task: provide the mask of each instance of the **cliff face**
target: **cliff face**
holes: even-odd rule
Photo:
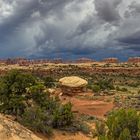
[[[42,140],[42,139],[38,137],[32,132],[24,127],[18,123],[14,121],[9,118],[5,117],[4,116],[0,114],[0,140]]]

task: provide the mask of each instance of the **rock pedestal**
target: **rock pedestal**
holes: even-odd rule
[[[86,91],[86,85],[88,84],[87,81],[79,77],[75,76],[69,76],[71,77],[66,77],[62,78],[59,80],[59,84],[63,94],[72,96],[73,95],[78,94],[76,93],[81,93]]]

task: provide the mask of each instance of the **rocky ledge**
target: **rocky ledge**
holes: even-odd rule
[[[42,139],[38,137],[32,132],[18,123],[19,122],[16,122],[11,119],[9,118],[11,117],[6,117],[0,114],[0,140],[42,140]]]

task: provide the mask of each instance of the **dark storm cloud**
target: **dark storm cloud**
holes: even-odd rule
[[[100,26],[104,23],[96,17],[92,12],[91,14],[86,16],[84,20],[80,23],[72,34],[70,34],[68,38],[75,38],[75,37],[84,35],[88,34],[88,32],[92,31],[96,32],[96,30],[100,27],[98,26],[102,27]]]
[[[122,38],[119,38],[118,41],[123,44],[127,46],[126,48],[132,50],[139,52],[140,52],[140,31],[138,31],[130,35],[126,36]]]
[[[99,17],[100,18],[108,22],[115,22],[113,21],[118,22],[116,21],[120,20],[119,10],[118,12],[117,8],[119,4],[120,4],[122,0],[110,0],[112,1],[108,0],[95,0],[95,8],[97,12],[97,14]]]
[[[14,11],[10,17],[5,18],[3,22],[0,25],[0,37],[2,41],[3,37],[5,37],[9,36],[10,33],[16,31],[20,25],[24,23],[30,16],[34,11],[32,10],[36,9],[37,5],[38,5],[38,1],[37,0],[33,0],[27,1],[28,0],[22,1],[15,0],[15,1],[17,4],[18,5],[14,7],[13,5]]]
[[[59,53],[63,52],[64,53],[68,51],[70,53],[76,54],[85,53],[87,54],[91,52],[91,50],[93,50],[89,44],[87,45],[84,44],[84,37],[81,36],[77,37],[76,38],[77,34],[78,26],[77,28],[74,24],[72,20],[74,19],[69,19],[69,11],[68,13],[65,9],[65,5],[61,6],[61,15],[68,15],[63,17],[58,16],[58,13],[55,13],[55,11],[53,16],[55,21],[52,21],[54,22],[50,24],[48,21],[44,21],[44,22],[40,27],[41,31],[43,35],[41,36],[40,34],[36,36],[35,35],[36,46],[36,50],[37,48],[39,52],[43,54]],[[70,4],[75,5],[75,8],[72,7],[75,13],[80,12],[80,10],[82,10],[79,5],[79,8],[78,9],[76,4],[78,4],[79,0],[74,0],[76,1],[69,1]],[[82,31],[78,31],[78,34],[80,34],[80,32],[86,32],[85,30],[88,30],[90,27],[87,26],[90,26],[85,24],[85,27],[82,27]],[[74,27],[76,29],[73,30],[73,29]],[[67,0],[67,4],[68,6],[68,2]],[[71,9],[69,9],[70,11],[71,13]],[[86,29],[86,25],[87,27],[88,29]],[[88,22],[90,24],[92,23]],[[79,26],[81,25],[76,25]],[[87,23],[86,21],[85,22]],[[73,27],[72,26],[75,26]]]
[[[134,46],[130,46],[126,49],[132,50],[138,53],[139,53],[139,57],[140,55],[140,45],[136,45]]]
[[[0,55],[6,56],[12,53],[11,56],[22,55],[38,57],[54,57],[59,56],[66,57],[73,56],[71,57],[82,56],[98,56],[106,56],[102,54],[107,52],[109,56],[118,55],[121,50],[122,54],[134,51],[132,52],[139,51],[140,40],[139,42],[140,34],[139,28],[140,18],[140,4],[138,0],[118,0],[23,0],[1,0],[0,3],[4,3],[0,9]],[[9,12],[9,7],[11,8]]]
[[[138,31],[132,34],[119,39],[119,41],[123,43],[136,45],[140,45],[140,31]]]
[[[68,0],[58,0],[60,1],[52,0],[26,0],[24,1],[16,0],[14,1],[18,4],[14,7],[14,11],[10,17],[4,19],[4,20],[0,25],[0,37],[6,36],[10,33],[19,29],[17,28],[22,24],[29,20],[30,20],[31,16],[34,12],[39,11],[41,15],[42,16],[48,14],[47,12],[52,11],[54,10],[58,12],[60,8],[64,6],[67,1]],[[7,1],[5,2],[10,4],[10,1]]]
[[[88,31],[93,29],[93,23],[95,28],[94,20],[92,16],[90,15],[91,16],[87,16],[85,20],[80,24],[78,26],[74,33],[74,34],[71,35],[71,37],[73,37],[79,35],[86,34]]]

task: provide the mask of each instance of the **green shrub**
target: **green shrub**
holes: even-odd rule
[[[47,88],[51,88],[55,86],[55,80],[51,77],[45,77],[44,80],[44,84]]]
[[[128,86],[134,87],[138,87],[139,86],[139,82],[132,82],[134,83],[130,83]]]
[[[121,133],[119,137],[119,140],[132,140],[130,132],[128,128],[125,128]]]
[[[7,90],[7,94],[11,94],[12,93],[20,95],[18,94],[24,94],[26,92],[26,88],[30,87],[32,85],[36,84],[36,80],[35,77],[34,77],[30,74],[21,72],[17,70],[12,70],[6,74],[2,79],[3,84],[4,83]]]
[[[96,93],[100,92],[100,90],[101,90],[99,85],[93,85],[92,87],[92,91]]]
[[[66,103],[68,104],[63,105],[58,108],[57,107],[53,114],[53,126],[57,128],[66,126],[71,124],[73,119],[73,114],[71,110],[72,108],[72,104],[70,103]]]
[[[87,124],[82,122],[82,123],[79,124],[79,131],[83,132],[85,134],[89,134],[90,133],[90,129],[88,125]]]
[[[33,107],[26,109],[26,110],[22,116],[20,120],[20,123],[34,131],[43,133],[44,134],[50,134],[48,135],[52,134],[51,120],[52,120],[51,116],[47,114],[44,110],[39,107]]]
[[[107,119],[106,124],[106,125],[108,129],[106,132],[106,134],[104,135],[101,134],[101,136],[108,136],[106,137],[110,140],[139,140],[139,134],[140,130],[139,126],[140,122],[140,116],[135,110],[131,109],[126,109],[128,110],[123,109],[119,109],[121,110],[113,111],[111,114]],[[99,136],[100,138],[100,135]]]
[[[98,137],[98,140],[111,140],[113,139],[109,139],[107,138],[109,137],[102,135]]]
[[[116,86],[116,90],[119,91],[120,91],[120,87],[118,86]]]
[[[38,107],[39,105],[40,107],[50,111],[53,112],[53,110],[57,107],[59,107],[59,103],[57,102],[56,98],[50,97],[50,94],[44,90],[44,85],[40,84],[33,86],[29,88],[30,97]]]
[[[13,70],[11,71],[3,77],[2,78],[0,82],[1,86],[0,87],[0,112],[6,113],[9,114],[19,115],[23,113],[26,105],[26,99],[28,98],[26,92],[27,88],[31,86],[32,85],[36,84],[36,80],[33,76],[29,74],[25,74],[16,70]]]
[[[128,91],[128,89],[126,88],[122,88],[121,91],[124,92]]]
[[[113,90],[114,89],[113,80],[111,79],[100,79],[99,81],[99,79],[93,84],[92,85],[93,82],[89,80],[89,84],[88,84],[87,88],[91,89],[95,92],[98,92],[102,90]]]
[[[118,86],[116,86],[116,90],[118,91],[127,92],[128,90],[128,89],[124,87],[122,88],[121,88]]]
[[[107,89],[111,90],[114,89],[113,80],[111,79],[103,79],[105,80],[100,80],[98,83],[98,84],[102,90],[106,90]]]
[[[105,123],[101,121],[97,121],[96,124],[96,132],[98,136],[104,136],[106,133],[106,128],[104,127],[106,127]]]
[[[46,134],[51,134],[51,128],[56,127],[54,128],[59,128],[72,125],[73,119],[72,106],[70,103],[63,105],[61,105],[58,99],[54,97],[51,97],[45,90],[45,85],[44,85],[37,80],[38,79],[29,74],[26,74],[15,70],[10,72],[3,77],[0,82],[1,86],[0,87],[0,112],[4,113],[5,114],[10,114],[15,116],[18,121],[32,130]]]

